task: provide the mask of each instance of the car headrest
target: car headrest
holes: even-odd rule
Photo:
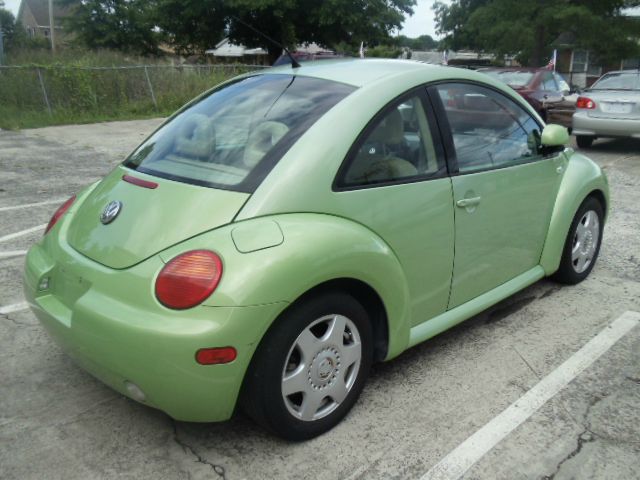
[[[212,119],[203,114],[192,114],[183,121],[178,130],[175,142],[175,149],[176,153],[182,155],[193,158],[193,157],[204,158],[209,157],[215,152],[216,142],[216,134]]]
[[[254,167],[275,144],[279,142],[282,137],[290,130],[284,123],[273,121],[268,121],[259,125],[250,133],[245,148],[243,159],[244,164],[248,167]]]

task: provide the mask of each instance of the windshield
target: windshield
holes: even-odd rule
[[[624,73],[609,73],[605,75],[594,84],[589,90],[640,90],[640,72],[626,72]]]
[[[501,81],[508,85],[517,86],[525,86],[529,84],[532,79],[534,75],[532,72],[524,71],[503,71],[489,70],[484,72],[493,78]]]
[[[193,184],[252,193],[277,162],[309,127],[331,108],[356,88],[332,81],[290,75],[264,74],[241,79],[214,89],[185,107],[133,152],[125,162],[124,166],[152,175]]]

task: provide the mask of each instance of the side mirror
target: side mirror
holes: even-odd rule
[[[559,125],[553,124],[549,124],[544,127],[542,132],[541,139],[541,143],[543,147],[554,147],[563,146],[569,143],[569,134],[567,128]]]

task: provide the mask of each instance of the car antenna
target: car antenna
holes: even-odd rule
[[[301,67],[300,63],[296,60],[288,49],[283,45],[252,26],[234,15],[230,16],[237,21],[253,31],[266,39],[272,43],[282,48],[286,53],[290,59],[292,68],[299,68]]]

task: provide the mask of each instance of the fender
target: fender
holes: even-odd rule
[[[366,283],[378,293],[385,307],[388,324],[389,339],[387,359],[398,355],[408,347],[411,322],[409,290],[401,265],[391,248],[377,235],[358,223],[336,216],[312,213],[296,213],[259,217],[236,223],[202,234],[164,251],[159,255],[165,263],[183,251],[201,248],[219,252],[223,262],[222,280],[214,293],[204,304],[211,307],[252,306],[282,302],[281,311],[309,290],[328,281],[338,279],[354,279]],[[262,335],[269,327],[275,318],[255,320],[263,324]],[[264,245],[260,245],[260,238],[264,238]]]
[[[609,203],[609,188],[606,176],[600,167],[587,157],[575,152],[571,149],[567,149],[563,154],[567,158],[566,169],[560,185],[551,217],[547,235],[541,256],[540,263],[547,276],[553,274],[559,267],[563,250],[571,223],[578,209],[587,196],[595,191],[601,192],[605,199],[606,206],[605,211],[605,219],[607,214]]]

